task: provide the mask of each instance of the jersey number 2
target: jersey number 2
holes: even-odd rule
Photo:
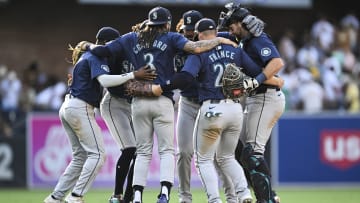
[[[217,74],[214,86],[217,87],[221,87],[223,86],[222,81],[222,77],[224,69],[224,64],[220,63],[215,63],[217,64],[213,64],[213,70],[216,74],[217,72]]]

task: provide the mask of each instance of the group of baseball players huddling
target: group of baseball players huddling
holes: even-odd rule
[[[227,11],[221,12],[217,25],[212,19],[204,17],[199,11],[191,10],[185,12],[176,27],[176,32],[170,32],[172,18],[169,9],[158,6],[150,10],[146,20],[133,26],[131,32],[121,35],[113,27],[102,27],[96,35],[96,43],[80,42],[73,50],[80,48],[81,52],[73,53],[73,72],[68,82],[69,90],[59,111],[59,116],[70,141],[73,157],[51,194],[45,199],[43,203],[80,203],[91,186],[105,159],[105,148],[100,128],[95,120],[95,109],[99,107],[101,115],[114,139],[120,148],[121,154],[116,164],[115,188],[108,203],[141,203],[152,155],[155,134],[157,138],[160,161],[160,190],[157,203],[168,203],[174,180],[176,165],[179,180],[178,193],[180,203],[199,202],[192,198],[190,183],[192,159],[194,155],[196,169],[201,180],[209,203],[222,203],[218,183],[222,183],[227,203],[253,203],[253,198],[249,189],[253,189],[257,203],[279,203],[280,199],[272,188],[270,170],[264,158],[265,145],[269,139],[273,127],[284,111],[285,99],[281,89],[284,81],[275,75],[284,65],[275,45],[264,31],[264,22],[239,5],[231,3],[225,6]],[[245,94],[238,98],[226,96],[223,90],[222,76],[228,64],[241,68],[241,72],[247,75],[240,86],[244,89]],[[151,89],[153,96],[136,96],[128,95],[124,84],[133,79],[152,81]],[[176,127],[174,116],[174,92],[178,88],[180,93]],[[177,151],[174,146],[175,132],[176,128]]]

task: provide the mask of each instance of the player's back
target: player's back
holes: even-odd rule
[[[171,32],[166,32],[156,37],[154,41],[146,46],[140,46],[138,45],[134,48],[138,48],[144,55],[145,62],[152,68],[155,68],[158,75],[154,82],[156,84],[165,84],[173,76],[175,72],[174,63],[174,58],[177,53],[183,50],[184,45],[188,40],[179,33]],[[172,96],[172,92],[167,93],[165,91],[163,94]]]
[[[101,99],[102,93],[102,89],[100,84],[97,80],[96,77],[102,74],[108,74],[109,68],[106,61],[102,58],[97,57],[89,52],[85,52],[81,57],[74,67],[72,77],[72,82],[70,86],[70,93],[74,96],[81,99],[94,106],[98,107]]]

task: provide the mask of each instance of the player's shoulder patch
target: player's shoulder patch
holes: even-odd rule
[[[102,69],[107,72],[110,72],[109,66],[104,64],[102,66],[101,64],[101,69]]]
[[[271,49],[267,47],[265,47],[261,49],[261,55],[267,57],[265,56],[270,56],[271,54]]]

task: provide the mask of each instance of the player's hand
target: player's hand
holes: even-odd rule
[[[92,43],[87,41],[83,41],[80,43],[80,47],[82,51],[87,51],[90,47],[90,46],[94,44]]]
[[[73,78],[72,74],[68,73],[67,78],[68,78],[67,83],[68,86],[71,86],[73,79]]]
[[[238,44],[231,40],[226,38],[220,37],[218,37],[220,41],[220,44],[226,44],[231,45],[235,47],[238,47]]]
[[[259,86],[259,85],[258,81],[254,78],[247,78],[245,79],[244,79],[243,83],[244,89],[247,91],[245,92],[249,92],[253,90]]]
[[[149,67],[151,66],[146,65],[135,71],[134,70],[134,75],[135,79],[146,80],[153,80],[155,79],[157,75],[155,71],[154,70]]]
[[[243,19],[242,23],[246,25],[246,27],[252,35],[256,37],[260,36],[263,32],[265,24],[262,20],[257,17],[252,15],[248,15]]]
[[[284,84],[284,82],[285,82],[283,78],[279,77],[275,77],[277,82],[277,86],[280,88],[282,88]]]
[[[155,96],[160,96],[161,95],[163,91],[160,85],[158,85],[152,84],[152,91]]]

